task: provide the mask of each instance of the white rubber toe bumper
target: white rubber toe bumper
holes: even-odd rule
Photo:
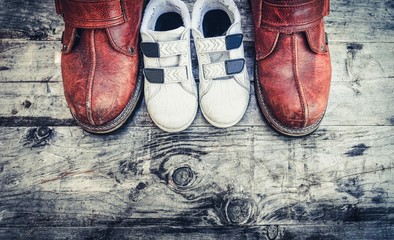
[[[185,4],[179,0],[151,0],[147,6],[144,15],[141,27],[141,35],[142,39],[141,48],[144,55],[144,93],[148,111],[154,123],[160,128],[165,131],[174,132],[182,131],[191,125],[196,115],[198,106],[198,97],[196,84],[192,74],[190,44],[190,17],[189,12]]]
[[[235,3],[231,0],[197,0],[194,6],[192,14],[192,31],[198,57],[200,84],[199,88],[200,94],[200,107],[205,118],[214,126],[223,128],[232,126],[238,123],[242,118],[247,108],[249,101],[250,83],[245,61],[243,43],[243,35],[241,29],[241,19],[239,11]]]

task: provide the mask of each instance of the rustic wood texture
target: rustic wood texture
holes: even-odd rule
[[[312,135],[301,138],[291,138],[280,135],[267,126],[258,108],[253,92],[246,115],[237,126],[227,129],[218,129],[209,125],[199,113],[190,128],[181,133],[165,133],[154,126],[149,117],[143,99],[124,127],[111,134],[103,135],[90,134],[80,129],[71,117],[64,100],[60,69],[60,38],[63,27],[62,21],[54,12],[53,0],[30,1],[0,0],[0,233],[0,239],[276,239],[394,239],[394,83],[394,3],[390,0],[348,1],[331,1],[331,15],[326,18],[326,29],[329,35],[333,69],[333,75],[329,106],[321,127]],[[246,0],[237,0],[243,19],[248,70],[253,84],[254,46],[250,10]],[[191,11],[194,0],[186,0]],[[197,66],[195,54],[192,63]]]
[[[377,40],[380,42],[392,42],[394,33],[390,30],[394,28],[394,21],[393,17],[394,8],[392,0],[371,0],[367,1],[347,0],[345,1],[331,0],[331,13],[326,19],[327,27],[327,31],[330,35],[330,39],[342,41],[353,41],[374,42]],[[55,7],[52,0],[32,0],[28,1],[16,0],[4,0],[0,2],[0,33],[3,38],[20,38],[34,40],[49,40],[60,39],[63,28],[63,24],[61,20],[55,13]],[[245,40],[249,41],[253,39],[252,20],[250,16],[250,9],[247,0],[235,0],[240,10],[241,14],[244,18],[242,22],[244,26]],[[193,9],[194,0],[184,0],[190,11]]]
[[[371,43],[364,45],[360,44],[335,42],[330,45],[333,57],[333,74],[331,94],[327,115],[322,124],[327,125],[393,125],[394,117],[394,93],[394,85],[390,84],[394,75],[393,52],[386,50],[392,48],[392,43]],[[0,78],[3,86],[0,93],[5,96],[13,96],[4,99],[0,104],[0,113],[1,125],[24,126],[26,122],[36,125],[42,125],[42,117],[50,118],[50,125],[62,125],[66,123],[73,124],[72,118],[69,113],[63,95],[60,70],[60,53],[56,50],[60,48],[59,42],[37,42],[12,40],[3,40],[0,44],[4,50],[0,55],[4,60],[1,67]],[[262,119],[252,90],[250,105],[244,118],[240,125],[261,125],[265,124]],[[153,126],[143,103],[132,120],[133,124],[137,126],[146,125]],[[248,69],[253,81],[253,50],[253,45],[249,42],[245,48],[249,52],[247,60]],[[202,125],[207,124],[200,113],[195,121],[195,125]],[[366,108],[364,104],[370,101],[374,103],[374,108]],[[26,72],[32,73],[26,76]]]

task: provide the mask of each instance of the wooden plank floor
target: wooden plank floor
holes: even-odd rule
[[[61,19],[55,15],[53,0],[1,0],[0,6],[0,239],[265,239],[269,240],[290,239],[394,239],[394,4],[392,0],[331,0],[331,15],[326,18],[326,30],[329,36],[333,68],[333,77],[328,110],[320,128],[310,136],[299,138],[290,138],[278,134],[268,127],[259,110],[252,91],[248,112],[237,126],[226,129],[215,129],[205,121],[200,112],[190,128],[181,133],[169,134],[160,130],[152,124],[143,101],[123,128],[111,134],[100,136],[87,133],[80,129],[72,119],[64,99],[60,70],[60,38],[63,27]],[[248,70],[253,77],[254,41],[250,9],[246,0],[237,0],[243,19]],[[194,0],[186,0],[187,5],[192,9]],[[195,54],[192,63],[196,66]]]

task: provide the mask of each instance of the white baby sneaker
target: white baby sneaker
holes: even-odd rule
[[[190,44],[190,15],[186,5],[181,0],[151,0],[147,6],[144,15],[141,26],[141,36],[142,40],[141,47],[144,57],[144,94],[148,111],[154,123],[163,130],[169,132],[176,132],[181,131],[190,126],[196,116],[198,105],[198,97],[196,84],[192,74]]]
[[[233,126],[241,120],[248,106],[249,98],[250,84],[245,62],[243,43],[243,35],[241,29],[241,19],[239,11],[235,3],[231,0],[197,0],[194,6],[192,14],[192,31],[199,63],[199,75],[200,79],[199,94],[200,107],[205,118],[214,126],[223,128]]]

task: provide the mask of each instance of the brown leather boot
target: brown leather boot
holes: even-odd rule
[[[95,133],[104,133],[112,131],[121,126],[133,112],[142,89],[142,77],[137,77],[139,70],[138,37],[144,0],[84,0],[55,0],[57,13],[62,15],[65,23],[65,28],[62,39],[62,60],[61,64],[65,96],[72,115],[80,126],[87,131]]]
[[[253,15],[255,33],[256,63],[256,94],[261,110],[272,127],[283,134],[293,136],[301,136],[309,134],[317,129],[324,115],[328,100],[331,77],[331,65],[328,45],[324,28],[323,17],[329,14],[329,0],[251,0],[251,7]]]

